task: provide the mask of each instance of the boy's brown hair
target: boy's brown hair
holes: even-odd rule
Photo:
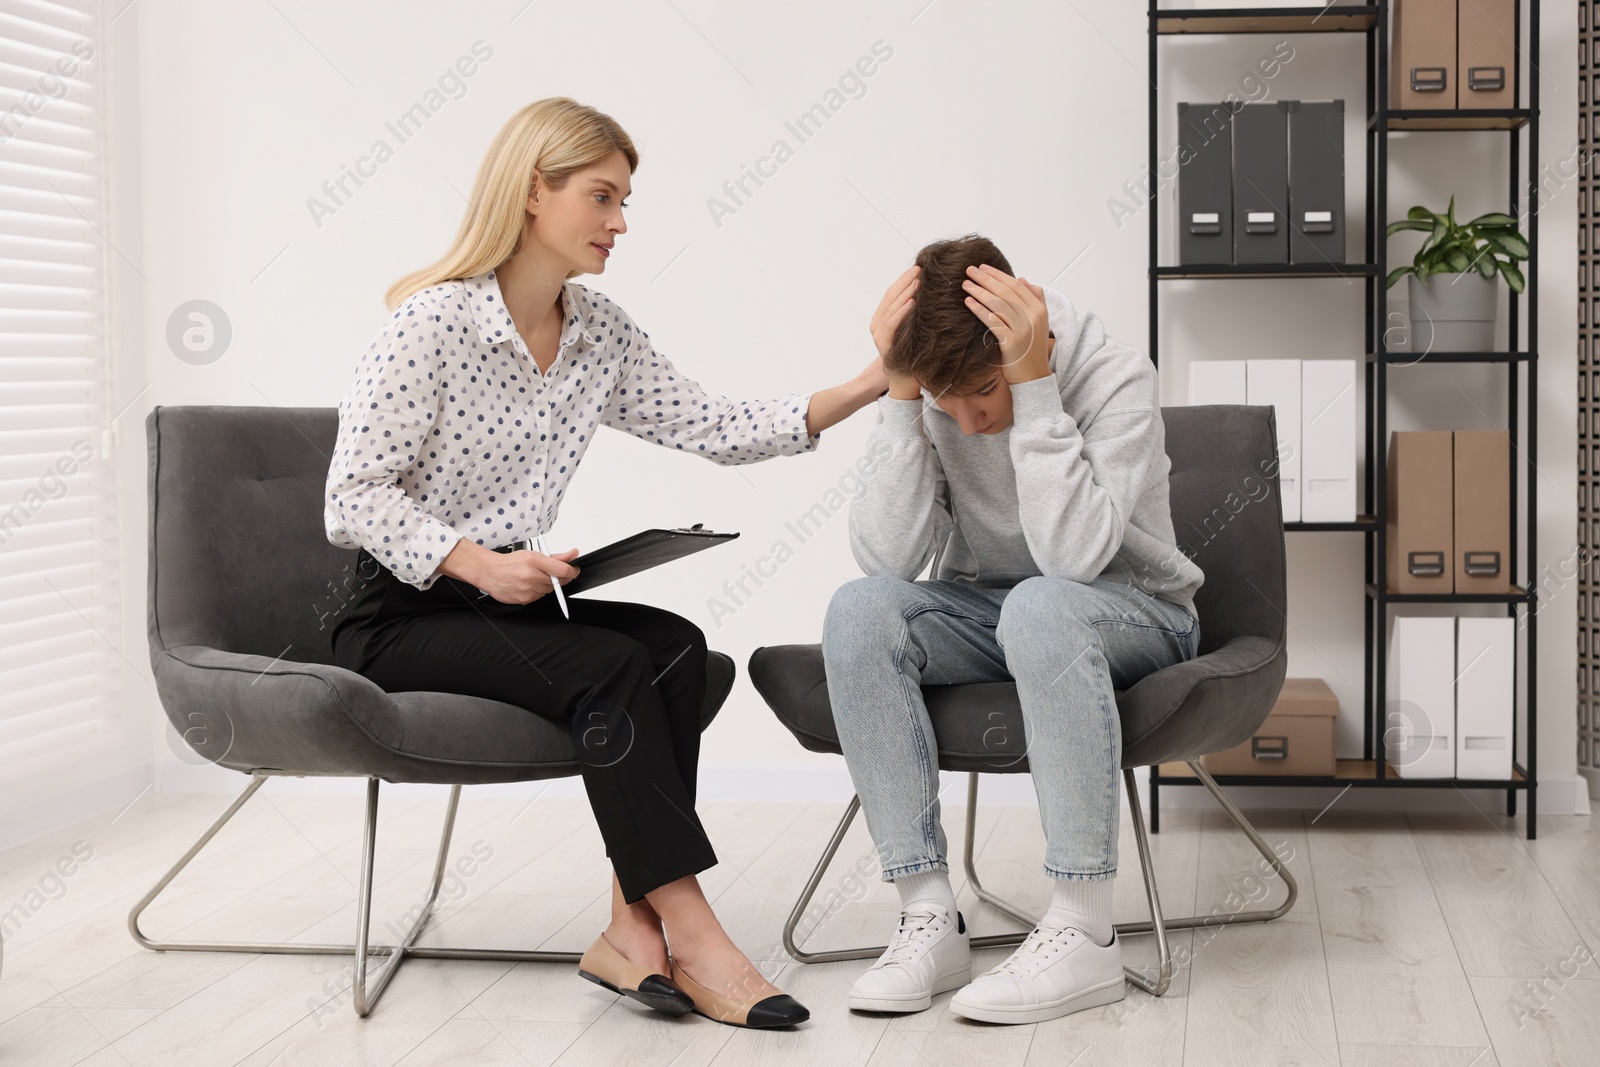
[[[934,396],[959,395],[975,391],[1003,364],[998,343],[992,332],[965,304],[967,294],[962,287],[968,267],[986,263],[1008,274],[1013,274],[1008,260],[991,240],[975,233],[930,244],[919,251],[914,262],[922,269],[912,309],[898,327],[883,365],[891,373],[913,377]]]

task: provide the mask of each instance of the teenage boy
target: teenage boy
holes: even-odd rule
[[[1019,280],[992,241],[971,235],[927,246],[885,295],[871,326],[891,384],[868,444],[883,460],[853,504],[849,522],[851,549],[866,575],[839,588],[827,610],[823,640],[829,692],[840,741],[887,879],[901,895],[902,913],[886,952],[850,989],[851,1008],[887,1012],[923,1011],[938,993],[959,988],[950,1010],[971,1020],[1032,1023],[1123,999],[1122,947],[1112,925],[1112,888],[1118,860],[1120,723],[1113,690],[1196,655],[1201,635],[1192,597],[1205,577],[1176,544],[1169,502],[1168,471],[1155,368],[1143,353],[1107,337],[1097,316],[1076,310],[1060,293]],[[969,935],[951,889],[938,798],[937,746],[920,685],[1015,681],[1046,844],[1043,871],[1053,882],[1053,901],[1039,924],[1005,962],[972,980]],[[932,558],[934,580],[917,580]]]

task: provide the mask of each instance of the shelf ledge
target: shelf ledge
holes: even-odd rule
[[[1212,775],[1219,785],[1274,785],[1316,787],[1362,786],[1377,787],[1450,788],[1527,788],[1528,781],[1520,765],[1514,762],[1512,777],[1507,779],[1413,778],[1402,777],[1396,772],[1393,764],[1385,763],[1385,778],[1381,781],[1376,777],[1376,760],[1342,760],[1336,760],[1336,770],[1333,776],[1277,775]],[[1201,784],[1186,763],[1160,763],[1158,779],[1161,784]]]
[[[1350,531],[1376,531],[1378,523],[1375,517],[1369,514],[1360,514],[1352,521],[1319,522],[1315,521],[1285,521],[1284,526],[1285,532],[1298,531],[1321,532]]]
[[[1154,14],[1157,35],[1367,32],[1376,25],[1378,9],[1372,5],[1345,7],[1313,7],[1305,5],[1298,7],[1218,9],[1212,10],[1157,10]]]
[[[1506,592],[1498,593],[1415,593],[1407,594],[1388,591],[1383,593],[1383,599],[1392,603],[1515,603],[1530,600],[1529,590],[1519,585],[1511,584]],[[1366,583],[1367,595],[1373,599],[1379,598],[1379,591],[1375,583]]]
[[[1468,363],[1477,362],[1486,363],[1527,362],[1532,358],[1536,358],[1536,354],[1524,351],[1465,352],[1432,351],[1419,354],[1410,352],[1385,352],[1385,362],[1392,366],[1412,366],[1424,363]],[[1376,362],[1376,354],[1368,352],[1365,360],[1370,363]]]
[[[1504,131],[1518,129],[1528,122],[1532,114],[1530,109],[1466,109],[1452,110],[1441,109],[1437,110],[1391,110],[1386,113],[1388,131],[1428,130],[1433,131],[1496,130]],[[1368,131],[1376,128],[1378,119],[1376,115],[1368,120]]]
[[[1157,280],[1188,279],[1302,278],[1361,277],[1376,275],[1376,264],[1350,264],[1308,263],[1304,264],[1197,264],[1156,266],[1155,273]]]

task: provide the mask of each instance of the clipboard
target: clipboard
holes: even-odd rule
[[[575,558],[570,563],[581,570],[578,577],[562,584],[563,593],[571,596],[738,538],[738,532],[724,533],[706,530],[698,523],[691,527],[668,529],[648,529]]]

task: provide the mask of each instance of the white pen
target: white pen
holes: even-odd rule
[[[570,620],[570,613],[563,593],[560,586],[560,580],[552,575],[551,579],[554,593],[564,616]],[[540,553],[551,556],[547,543],[543,534],[538,534],[536,540]]]

